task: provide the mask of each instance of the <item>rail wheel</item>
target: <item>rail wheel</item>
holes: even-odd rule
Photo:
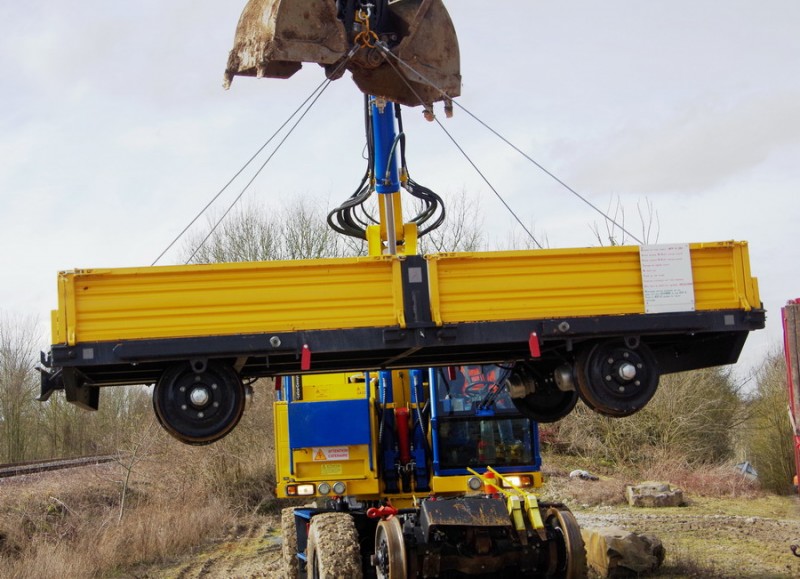
[[[361,579],[363,575],[359,545],[359,539],[353,519],[348,513],[323,513],[313,517],[309,529],[306,553],[307,567],[307,578],[312,579]]]
[[[284,508],[281,512],[281,531],[283,539],[281,551],[282,569],[283,576],[287,579],[298,579],[300,575],[299,572],[299,563],[297,555],[297,531],[295,519],[295,507]]]
[[[582,538],[579,525],[571,512],[564,507],[552,507],[547,510],[545,518],[545,526],[552,531],[556,549],[551,549],[551,554],[555,554],[556,560],[551,562],[547,576],[562,579],[571,579],[586,578],[588,571],[585,546]]]
[[[234,428],[242,416],[245,405],[245,389],[238,375],[230,366],[216,362],[186,364],[176,364],[168,368],[162,375],[154,388],[153,399],[154,410],[160,423],[172,436],[185,443],[193,445],[205,445],[221,439]]]
[[[642,408],[651,400],[657,389],[660,375],[655,357],[647,345],[641,342],[632,347],[621,341],[608,341],[599,343],[581,352],[576,360],[577,389],[580,397],[590,408],[603,415],[615,417],[629,416]]]
[[[404,579],[407,575],[407,561],[402,530],[399,520],[395,517],[379,521],[376,531],[375,546],[375,566],[378,579]]]
[[[513,403],[522,414],[531,419],[541,423],[547,423],[556,422],[570,413],[576,405],[579,396],[575,389],[563,391],[559,389],[554,380],[547,380],[527,364],[519,364],[513,371],[509,379],[512,384],[515,380],[531,392],[522,398],[512,398]]]

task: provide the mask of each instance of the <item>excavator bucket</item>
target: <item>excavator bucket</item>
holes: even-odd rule
[[[225,88],[229,86],[234,76],[288,78],[300,69],[303,62],[316,63],[324,67],[328,78],[336,79],[348,69],[360,91],[408,106],[425,106],[428,110],[434,101],[449,101],[460,94],[461,79],[458,42],[451,19],[441,0],[373,0],[368,4],[362,0],[249,0],[241,15],[225,73]]]

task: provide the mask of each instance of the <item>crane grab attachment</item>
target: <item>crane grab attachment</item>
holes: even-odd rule
[[[225,73],[225,88],[229,86],[235,76],[289,78],[307,62],[322,65],[329,79],[337,79],[348,69],[361,92],[381,97],[410,107],[422,105],[429,110],[433,102],[449,100],[460,95],[461,79],[458,41],[451,19],[441,0],[373,0],[369,3],[358,0],[249,0],[240,17]]]

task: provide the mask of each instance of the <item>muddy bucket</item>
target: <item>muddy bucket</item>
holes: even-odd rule
[[[424,105],[458,96],[461,84],[458,42],[450,17],[441,0],[376,0],[368,11],[355,0],[250,0],[242,12],[225,73],[225,86],[229,86],[234,76],[250,76],[276,78],[288,78],[300,69],[303,62],[316,63],[324,67],[329,78],[336,78],[349,69],[360,91],[410,106]]]

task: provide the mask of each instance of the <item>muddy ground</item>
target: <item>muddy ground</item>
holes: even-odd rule
[[[620,526],[634,532],[655,534],[665,544],[667,554],[664,566],[648,577],[726,577],[735,578],[800,577],[800,559],[790,552],[790,544],[800,543],[800,503],[796,497],[765,496],[757,499],[736,499],[690,498],[688,506],[663,509],[635,509],[624,505],[600,506],[570,505],[583,527]],[[259,522],[233,529],[230,535],[169,565],[137,570],[128,576],[140,579],[219,579],[228,578],[249,579],[262,578],[277,579],[282,577],[280,566],[280,526],[279,515],[266,516]]]

